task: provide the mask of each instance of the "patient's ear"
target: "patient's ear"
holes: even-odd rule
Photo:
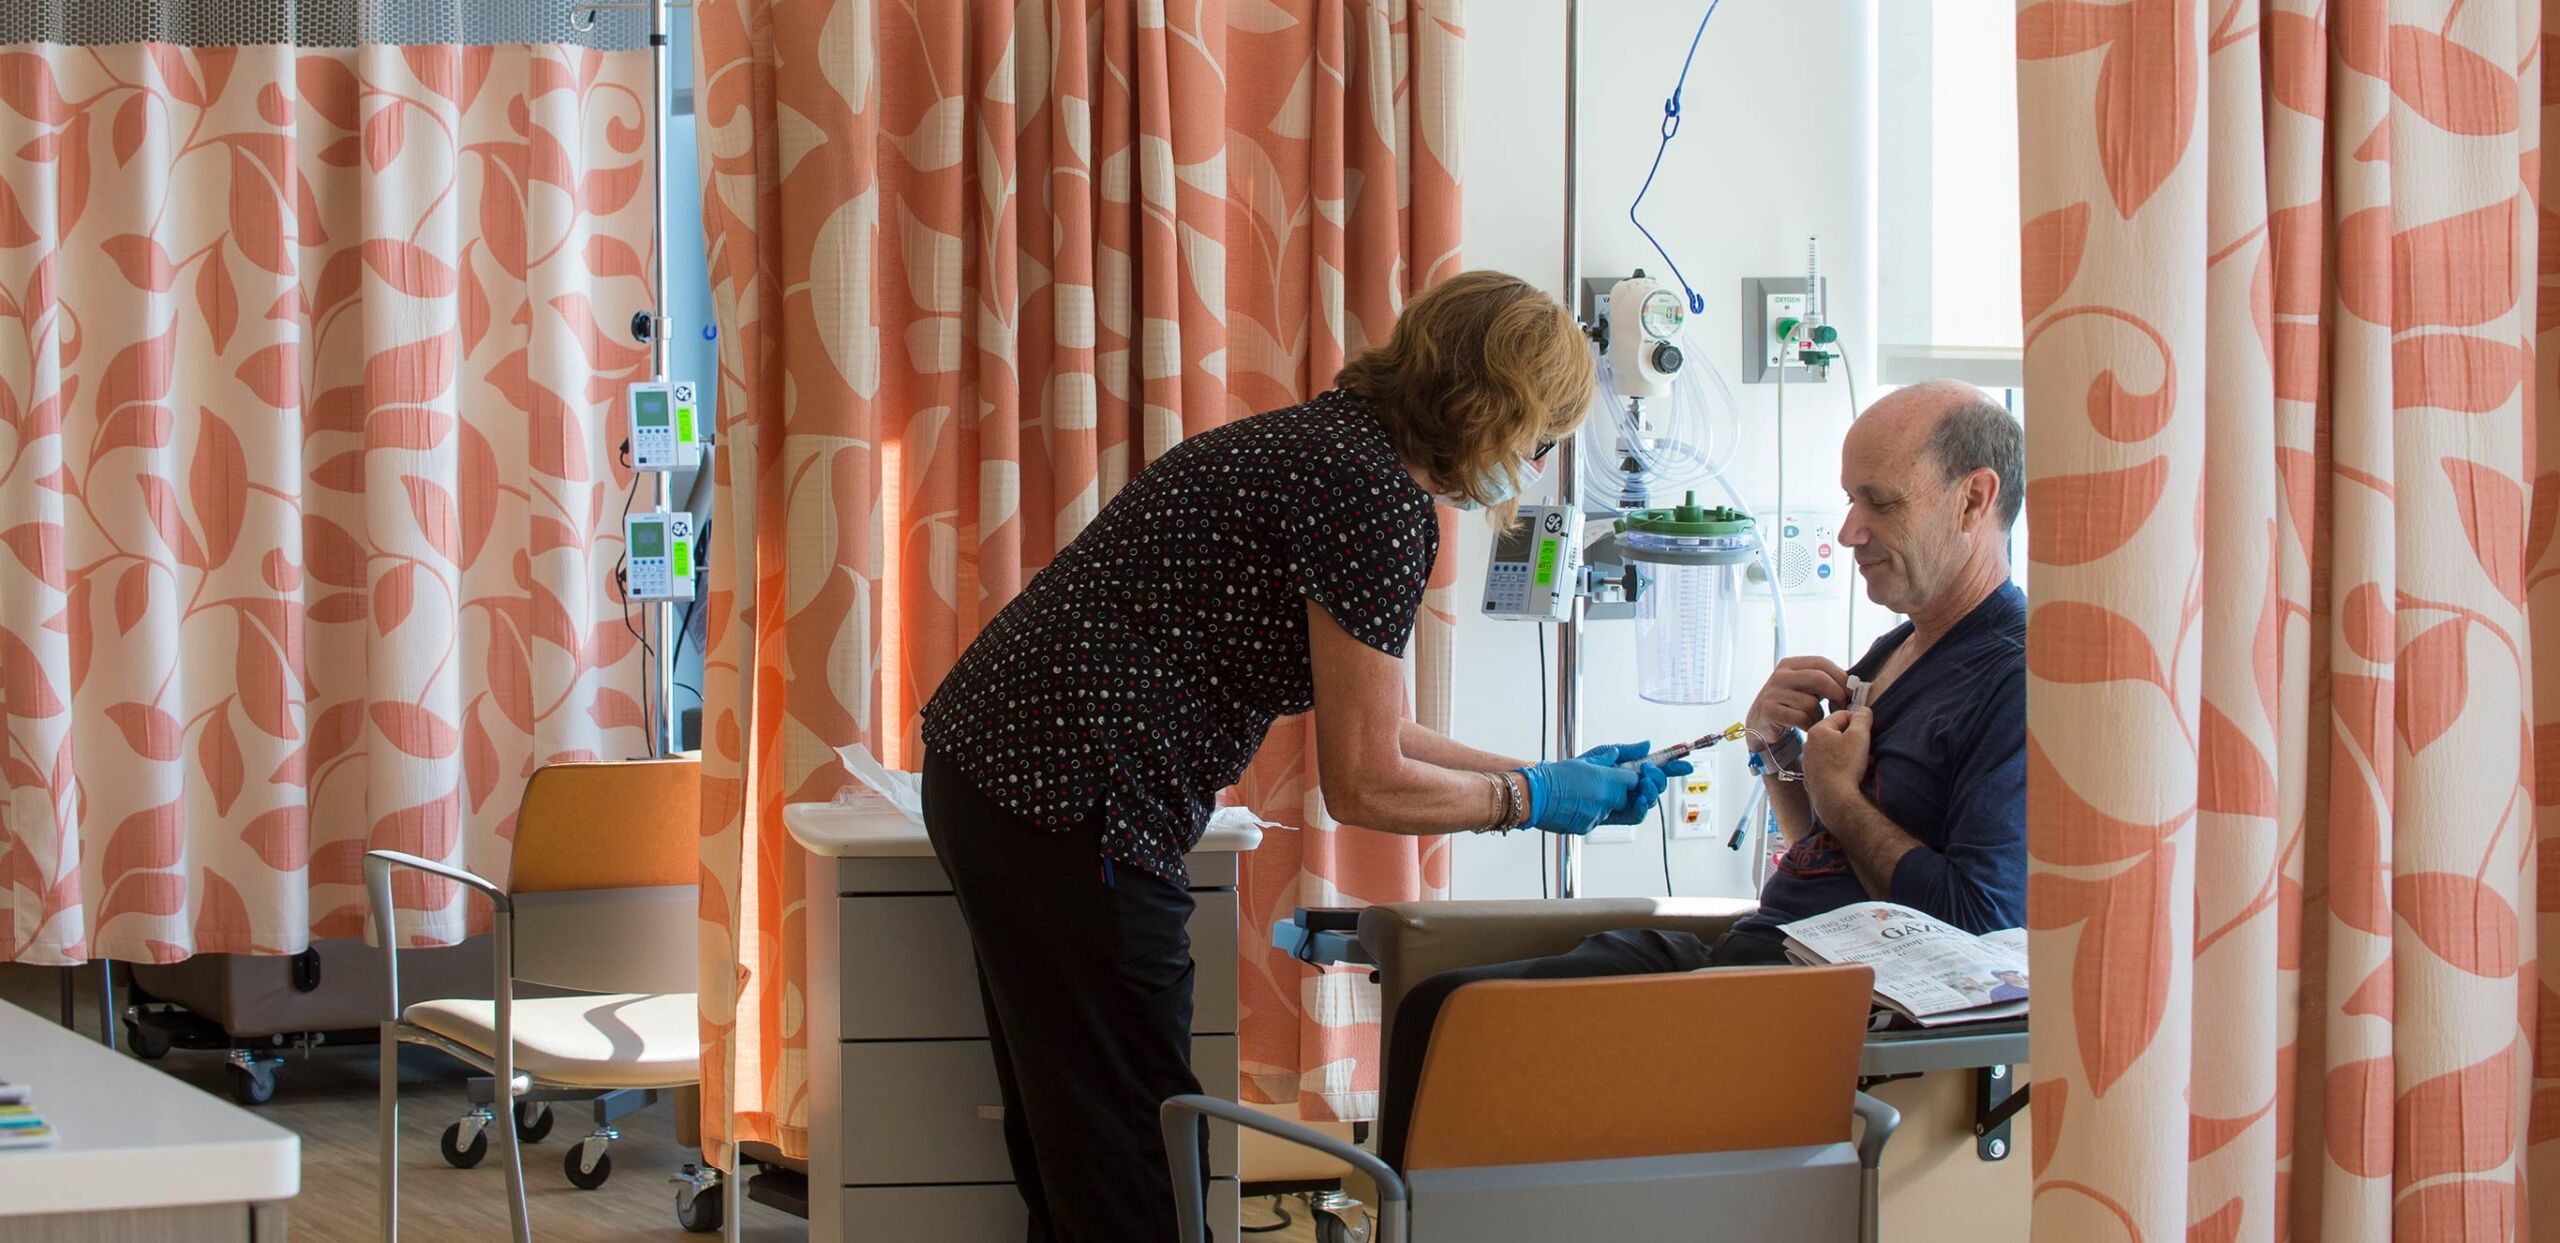
[[[1969,472],[1958,485],[1961,491],[1959,517],[1960,527],[1969,533],[1977,529],[1978,524],[1989,521],[1996,512],[2000,503],[2000,481],[1997,472],[1988,468],[1978,468]]]

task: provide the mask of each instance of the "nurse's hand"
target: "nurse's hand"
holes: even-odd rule
[[[1688,760],[1676,759],[1658,764],[1647,764],[1628,769],[1638,774],[1638,785],[1627,802],[1600,822],[1609,825],[1640,825],[1652,812],[1672,778],[1691,774],[1695,770]],[[1582,759],[1610,766],[1626,766],[1652,753],[1649,741],[1623,744],[1609,744],[1584,753]]]
[[[1597,747],[1580,758],[1540,764],[1521,770],[1528,779],[1531,795],[1529,827],[1579,836],[1602,824],[1636,824],[1649,814],[1671,777],[1690,771],[1685,761],[1663,766],[1617,767],[1623,762],[1640,759],[1651,751],[1647,742]]]

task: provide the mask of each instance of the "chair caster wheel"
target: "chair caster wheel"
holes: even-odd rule
[[[172,1050],[173,1044],[168,1034],[157,1027],[130,1019],[122,1021],[129,1048],[142,1060],[154,1062],[160,1061]]]
[[[698,1191],[679,1190],[677,1194],[676,1215],[679,1225],[687,1232],[699,1234],[719,1233],[724,1226],[725,1188],[715,1185]]]
[[[566,1178],[573,1185],[583,1190],[593,1190],[602,1187],[610,1177],[612,1166],[609,1152],[597,1152],[592,1170],[586,1167],[583,1158],[588,1146],[594,1140],[586,1140],[570,1147],[564,1155],[563,1167]]]
[[[225,1068],[230,1094],[237,1103],[246,1106],[262,1105],[272,1100],[276,1090],[276,1083],[272,1072],[262,1073],[234,1061]]]
[[[1319,1208],[1313,1214],[1314,1235],[1318,1243],[1367,1243],[1371,1226],[1365,1219],[1357,1226],[1329,1211]]]
[[[555,1120],[554,1114],[547,1104],[538,1101],[518,1102],[514,1108],[518,1139],[525,1143],[539,1143],[551,1133]]]
[[[474,1169],[484,1158],[489,1147],[486,1130],[475,1131],[467,1147],[461,1142],[462,1122],[457,1122],[448,1126],[440,1137],[439,1148],[441,1154],[448,1164],[458,1169]]]

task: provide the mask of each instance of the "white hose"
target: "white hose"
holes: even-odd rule
[[[1679,345],[1692,364],[1673,377],[1670,415],[1659,432],[1646,434],[1615,387],[1613,370],[1604,351],[1598,363],[1598,395],[1601,417],[1585,420],[1585,459],[1594,477],[1613,493],[1624,494],[1629,475],[1621,459],[1632,459],[1648,485],[1671,491],[1700,488],[1725,473],[1739,447],[1739,414],[1729,385],[1684,332]]]

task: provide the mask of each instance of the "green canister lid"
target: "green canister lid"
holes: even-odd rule
[[[1695,492],[1690,491],[1680,506],[1629,511],[1618,520],[1618,528],[1621,532],[1676,538],[1705,538],[1749,535],[1756,529],[1753,519],[1742,511],[1727,507],[1700,507]]]

